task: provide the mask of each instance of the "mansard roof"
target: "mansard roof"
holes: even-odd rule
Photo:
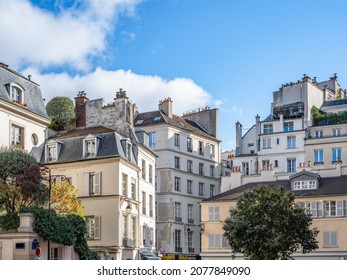
[[[61,133],[47,139],[46,144],[41,145],[39,154],[36,150],[32,152],[40,155],[40,161],[42,164],[59,163],[64,163],[96,159],[115,157],[120,157],[126,159],[128,159],[122,146],[121,142],[124,138],[114,130],[101,126],[95,126],[97,127],[79,128],[67,132]],[[83,152],[84,141],[86,136],[94,135],[98,140],[96,156],[92,158],[85,158]],[[43,146],[49,143],[59,143],[60,147],[58,157],[56,161],[47,163],[45,154],[46,150]],[[131,158],[131,161],[136,165],[136,159],[133,151]]]
[[[220,201],[236,201],[243,196],[244,192],[253,188],[259,185],[266,185],[270,187],[282,187],[285,191],[290,192],[294,194],[296,198],[313,197],[338,196],[342,196],[347,195],[347,176],[342,176],[338,177],[333,177],[321,178],[319,184],[319,189],[312,189],[293,191],[291,189],[291,185],[290,180],[269,181],[265,182],[257,182],[249,183],[227,191],[219,194],[210,198],[203,200],[207,202]],[[301,175],[308,174],[307,171],[305,173],[301,173]],[[314,173],[309,172],[310,175]]]
[[[216,141],[220,141],[206,131],[208,130],[205,129],[195,121],[189,120],[182,117],[176,115],[172,115],[172,118],[168,117],[159,110],[155,111],[147,112],[138,114],[135,119],[134,124],[135,127],[151,126],[155,125],[166,124],[171,125],[180,129],[200,135],[205,137],[212,138]]]
[[[22,106],[22,108],[38,115],[45,118],[49,119],[49,118],[45,109],[44,102],[39,85],[11,69],[6,65],[0,62],[0,99],[8,102],[12,103],[10,96],[10,84],[12,83],[20,86],[24,90],[25,94],[25,102],[27,105],[26,107]]]

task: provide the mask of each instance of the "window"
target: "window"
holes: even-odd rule
[[[288,173],[292,173],[296,171],[296,159],[287,159],[287,171]]]
[[[87,194],[90,196],[96,195],[100,195],[101,193],[101,183],[100,185],[101,179],[101,172],[94,172],[92,173],[86,173],[85,176],[85,181],[86,187],[88,190]]]
[[[336,201],[324,201],[323,204],[323,211],[324,211],[323,213],[324,217],[329,217],[336,216]]]
[[[317,130],[315,131],[314,132],[314,137],[317,138],[322,138],[323,136],[323,130]]]
[[[243,162],[242,165],[242,175],[249,175],[249,163],[247,162]]]
[[[215,194],[215,185],[211,184],[210,187],[210,197],[214,196]]]
[[[132,179],[131,186],[131,198],[134,200],[136,200],[136,183],[135,179]]]
[[[194,253],[193,240],[193,231],[189,230],[191,231],[188,231],[188,252],[190,253]]]
[[[182,252],[181,241],[181,230],[175,230],[174,234],[175,248],[175,252]]]
[[[142,214],[146,215],[147,211],[146,210],[146,192],[142,192]]]
[[[85,143],[85,157],[87,158],[91,157],[95,157],[96,153],[96,145],[95,140],[86,140]]]
[[[122,176],[122,195],[126,197],[128,196],[128,177],[127,175],[123,173]]]
[[[175,177],[175,184],[174,188],[175,186],[175,191],[181,191],[181,178],[177,177]]]
[[[131,161],[132,147],[131,143],[127,143],[127,150],[126,155],[128,160]]]
[[[280,139],[278,137],[276,140],[276,144],[279,145],[280,143]]]
[[[268,160],[263,160],[262,163],[262,170],[269,170],[270,168],[270,161]]]
[[[192,181],[191,180],[187,180],[187,194],[192,194]]]
[[[130,237],[132,240],[131,239],[132,247],[136,246],[135,245],[136,237],[136,226],[137,222],[136,221],[136,217],[131,217],[131,228]]]
[[[187,151],[192,152],[193,148],[192,142],[192,138],[188,137],[187,138]]]
[[[47,160],[49,162],[56,161],[57,159],[57,145],[55,144],[51,144],[53,145],[48,145],[47,147],[47,151],[48,155]]]
[[[317,189],[317,182],[314,180],[303,180],[301,181],[295,181],[293,185],[293,190],[302,190],[313,189]]]
[[[342,161],[342,152],[341,148],[333,148],[332,151],[332,162],[335,163],[341,163]]]
[[[153,217],[153,195],[149,195],[149,216],[152,217]]]
[[[337,240],[337,232],[335,231],[326,231],[324,232],[323,233],[323,247],[338,247]]]
[[[11,91],[10,96],[13,101],[19,104],[23,104],[24,102],[24,92],[21,88],[17,86],[11,85]]]
[[[12,123],[11,128],[11,146],[16,146],[22,148],[24,148],[24,128],[20,127],[21,126],[13,125]]]
[[[341,129],[337,128],[338,129],[334,129],[332,130],[334,138],[336,136],[341,136]]]
[[[208,237],[208,248],[229,248],[229,244],[227,238],[224,236],[220,234],[209,234]]]
[[[144,160],[142,160],[142,179],[144,179],[145,181],[146,177],[146,161]]]
[[[199,153],[200,155],[204,155],[204,150],[202,149],[204,149],[203,145],[205,144],[201,141],[199,141]]]
[[[311,213],[312,217],[316,218],[319,217],[323,217],[323,202],[321,201],[312,201],[310,207],[311,205]]]
[[[274,160],[274,167],[279,167],[279,165],[278,160]]]
[[[324,164],[324,152],[321,148],[320,150],[314,150],[314,164],[316,165],[320,164]]]
[[[187,160],[187,172],[192,173],[193,172],[192,169],[193,162],[191,160]]]
[[[180,147],[180,135],[176,133],[174,135],[174,146],[176,147]]]
[[[149,147],[151,148],[155,148],[156,146],[156,132],[150,132],[148,133],[149,137]]]
[[[264,124],[263,131],[264,134],[268,134],[273,133],[273,125],[271,124]]]
[[[188,204],[188,218],[187,216],[188,220],[188,224],[189,223],[193,224],[194,223],[193,212],[193,204]]]
[[[209,206],[209,221],[219,221],[220,216],[219,212],[220,214],[219,206]]]
[[[51,247],[50,252],[50,260],[57,260],[61,259],[59,257],[61,254],[61,248],[55,247]]]
[[[175,163],[175,167],[176,169],[180,169],[180,157],[175,156],[174,159]]]
[[[86,238],[89,239],[100,239],[101,235],[101,229],[100,225],[101,217],[99,216],[86,216]]]
[[[215,167],[212,165],[210,165],[210,177],[214,177],[215,173],[214,175],[215,172],[214,171]]]
[[[284,132],[290,132],[294,130],[294,123],[292,122],[284,122]]]
[[[215,157],[215,146],[216,145],[210,144],[210,157]]]
[[[123,239],[126,239],[128,235],[128,221],[127,216],[124,216],[123,214]]]
[[[174,205],[175,221],[180,222],[182,222],[181,209],[181,203],[177,202],[176,201]]]
[[[296,148],[296,136],[288,136],[287,139],[287,148],[290,149]]]
[[[199,186],[199,196],[203,196],[204,194],[204,183],[201,183],[200,181]]]
[[[153,183],[153,167],[150,163],[149,165],[149,182],[152,183]]]
[[[37,146],[38,142],[38,137],[36,133],[33,133],[31,137],[32,144],[35,146]]]
[[[270,149],[271,147],[271,139],[269,138],[264,138],[263,137],[262,142],[263,149]]]
[[[203,163],[199,163],[199,175],[204,175],[204,164]]]

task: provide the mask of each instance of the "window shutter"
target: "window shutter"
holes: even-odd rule
[[[214,217],[213,213],[213,209],[214,207],[213,206],[209,206],[209,221],[212,221]]]
[[[344,201],[342,200],[337,200],[336,203],[337,212],[337,216],[344,216]]]
[[[209,233],[208,238],[208,247],[210,248],[214,248],[214,235],[210,235]]]
[[[323,217],[323,201],[318,201],[317,204],[317,216],[319,217]]]
[[[97,173],[95,173],[95,195],[101,195],[101,174],[103,173],[99,172]]]
[[[325,247],[329,246],[330,242],[329,241],[330,237],[329,239],[330,232],[323,232],[323,246]]]
[[[344,216],[347,216],[347,200],[344,200]]]
[[[215,236],[215,247],[217,248],[221,248],[222,246],[222,241],[221,239],[222,235],[218,235],[220,234],[216,235]]]
[[[89,173],[84,173],[83,176],[83,195],[85,196],[89,196]]]
[[[95,216],[94,219],[95,224],[94,227],[94,239],[100,239],[101,237],[101,216]]]
[[[228,248],[229,244],[228,240],[223,234],[222,236],[222,248]]]
[[[330,233],[331,237],[331,243],[330,245],[334,247],[337,247],[337,232],[332,232]]]
[[[317,205],[317,201],[313,201],[315,202],[311,202],[311,211],[312,217],[316,217],[318,216]]]

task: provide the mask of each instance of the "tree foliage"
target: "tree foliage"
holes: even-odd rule
[[[83,217],[83,209],[81,201],[77,197],[77,190],[66,180],[60,182],[53,185],[51,192],[51,208],[55,210],[58,214],[62,215],[71,214],[75,214]]]
[[[318,248],[318,243],[316,239],[318,232],[317,228],[311,228],[312,222],[311,216],[307,213],[294,202],[294,195],[291,193],[285,193],[282,188],[272,187],[264,185],[260,185],[255,188],[245,192],[243,197],[238,202],[236,208],[230,210],[230,215],[226,220],[223,226],[224,231],[233,252],[233,257],[237,253],[241,253],[247,259],[259,260],[284,259],[292,259],[291,255],[298,250],[307,253]]]
[[[48,197],[48,188],[42,183],[42,169],[40,165],[36,163],[36,159],[25,151],[17,148],[11,148],[9,149],[0,149],[0,209],[4,210],[8,213],[16,213],[23,207],[34,205],[43,205],[46,201]]]
[[[73,101],[68,97],[61,96],[57,96],[52,99],[48,102],[46,106],[46,110],[48,115],[52,120],[50,127],[51,128],[55,130],[63,130],[65,126],[73,122],[75,118],[75,111]]]
[[[81,217],[76,215],[70,214],[63,216],[58,215],[53,209],[49,210],[37,207],[28,207],[21,210],[25,212],[33,213],[35,217],[33,228],[36,233],[45,240],[50,240],[54,242],[68,246],[74,246],[74,248],[81,260],[95,260],[99,259],[97,252],[91,251],[88,247],[85,236],[86,226],[85,220]]]

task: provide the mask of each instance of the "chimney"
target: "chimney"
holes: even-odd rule
[[[238,120],[236,123],[236,149],[235,154],[236,156],[240,155],[241,151],[242,139],[242,126],[240,122]]]
[[[170,118],[172,118],[172,102],[171,97],[168,97],[161,101],[159,101],[159,110],[163,113]]]
[[[83,91],[79,91],[78,95],[75,98],[76,120],[76,127],[85,127],[86,125],[86,105],[85,105],[89,100],[86,95],[88,95]]]

